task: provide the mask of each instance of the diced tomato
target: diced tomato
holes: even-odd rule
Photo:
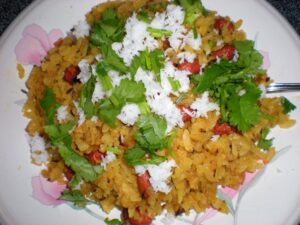
[[[192,111],[190,107],[185,107],[181,105],[179,107],[180,112],[181,110],[182,118],[183,122],[188,122],[192,120],[192,116],[187,112],[192,112]]]
[[[192,73],[192,74],[196,74],[200,72],[201,66],[198,60],[194,60],[192,63],[188,62],[186,62],[186,61],[178,65],[178,69],[181,70],[186,70]]]
[[[138,219],[132,218],[128,218],[128,223],[129,221],[130,225],[147,225],[151,224],[152,220],[152,218],[146,213],[140,213],[140,215]]]
[[[227,134],[227,135],[232,133],[233,131],[234,133],[234,128],[232,127],[227,123],[223,123],[221,124],[217,123],[213,129],[214,133],[218,135],[220,135]]]
[[[165,50],[169,48],[170,48],[170,43],[168,39],[163,40],[163,44],[162,42],[163,46],[164,51]]]
[[[213,59],[222,58],[224,58],[228,60],[232,60],[234,58],[235,52],[236,49],[231,45],[229,44],[225,44],[221,49],[214,51],[211,53]]]
[[[230,21],[223,17],[218,17],[215,21],[214,28],[218,30],[222,30],[226,25],[228,27],[226,28],[230,31],[233,31],[234,29],[234,24]]]
[[[100,152],[96,150],[91,152],[87,155],[88,160],[93,164],[96,165],[100,163],[103,157],[105,157],[105,154]]]
[[[74,175],[74,174],[73,170],[68,167],[67,166],[64,172],[65,176],[69,182],[70,181],[71,181]]]
[[[64,76],[63,79],[67,82],[72,85],[74,82],[77,76],[80,72],[80,70],[78,66],[74,66],[73,65],[69,66],[64,72]]]
[[[148,172],[147,171],[142,175],[137,176],[137,180],[138,188],[143,198],[147,198],[148,196],[147,191],[150,186],[150,184],[149,180],[150,176]]]

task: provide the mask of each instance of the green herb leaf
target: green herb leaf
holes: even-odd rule
[[[90,119],[95,113],[96,109],[93,103],[92,102],[92,98],[96,83],[96,77],[92,75],[88,81],[83,85],[80,95],[80,99],[79,104],[80,107],[83,111],[87,119]]]
[[[114,219],[110,220],[106,218],[104,221],[107,225],[123,225],[123,224],[120,220],[116,219]]]
[[[122,108],[127,102],[134,103],[139,103],[145,101],[145,88],[142,82],[137,82],[127,79],[123,79],[120,83],[120,85],[113,90],[112,94],[109,99],[105,99],[101,101],[99,105],[98,116],[101,120],[113,127],[115,127],[115,122],[116,118],[120,113],[122,109]]]
[[[167,124],[165,119],[159,117],[159,116],[152,114],[148,114],[150,115],[142,115],[139,119],[137,125],[138,123],[138,128],[139,128],[136,134],[136,140],[140,146],[150,151],[151,152],[154,150],[161,149],[166,146],[167,146],[168,142],[166,135]]]
[[[145,101],[145,97],[144,92],[145,94],[145,88],[143,83],[141,82],[137,82],[127,79],[123,79],[120,83],[120,85],[114,89],[113,94],[113,95],[119,97],[117,98],[125,99],[126,102],[137,103],[144,101]]]
[[[143,157],[145,157],[146,153],[146,151],[142,148],[138,146],[135,146],[127,151],[124,155],[124,159],[127,163],[127,164],[131,166],[140,165],[141,162]]]
[[[253,84],[249,83],[244,86],[246,93],[240,97],[238,92],[237,94],[231,96],[228,101],[229,119],[230,124],[237,127],[240,131],[244,132],[248,131],[251,127],[252,125],[256,124],[259,120],[261,113],[258,105],[257,102],[260,96],[261,92],[259,88]]]
[[[142,102],[138,104],[140,105],[138,105],[141,113],[143,115],[147,115],[151,113],[151,110],[147,102],[145,101]]]
[[[168,30],[162,29],[158,29],[150,27],[148,27],[147,30],[147,32],[149,32],[151,36],[157,38],[168,37],[172,35],[172,32]]]
[[[195,87],[193,90],[194,94],[202,93],[209,90],[210,96],[219,104],[223,122],[229,122],[231,126],[236,126],[240,131],[245,132],[249,130],[254,124],[258,122],[262,114],[257,103],[261,93],[259,89],[252,78],[253,74],[265,73],[261,69],[262,61],[262,57],[258,51],[254,49],[254,43],[251,41],[235,41],[234,45],[239,54],[238,62],[232,62],[222,59],[217,63],[209,65],[201,75],[197,75],[192,77]]]
[[[89,163],[86,159],[75,152],[70,148],[61,143],[59,145],[58,143],[59,152],[60,154],[64,160],[66,165],[70,167],[76,174],[86,181],[89,182],[95,181],[103,171],[103,169],[100,165],[98,166],[94,166]]]
[[[265,150],[269,150],[272,145],[273,139],[272,137],[272,139],[268,139],[266,138],[270,130],[269,128],[264,128],[263,130],[262,128],[260,140],[258,142],[257,146],[262,149]]]
[[[283,111],[286,115],[287,114],[296,109],[296,106],[290,102],[287,98],[283,97],[281,97],[281,103],[283,107]]]
[[[107,150],[107,152],[111,152],[118,155],[119,154],[123,153],[122,152],[119,148],[115,147],[108,147]]]
[[[105,100],[101,100],[99,105],[98,116],[102,121],[106,123],[112,127],[115,127],[115,123],[116,117],[120,114],[122,107],[123,104],[126,104],[123,102],[117,107],[114,105],[110,99],[103,99]]]
[[[181,88],[180,82],[179,81],[174,79],[175,78],[169,77],[168,76],[168,80],[171,86],[172,90],[176,92],[177,91]]]
[[[154,51],[150,52],[151,70],[153,71],[156,76],[156,80],[159,82],[161,81],[160,76],[160,71],[163,67],[164,69],[165,61],[165,57],[163,51],[159,49],[155,49]]]
[[[94,45],[99,47],[100,45],[107,44],[111,45],[112,42],[120,42],[123,40],[125,33],[125,24],[123,20],[117,16],[117,14],[115,10],[111,8],[108,8],[103,14],[101,19],[95,22],[91,30],[91,43]]]
[[[61,200],[68,201],[74,203],[74,205],[78,207],[83,208],[89,203],[92,202],[86,198],[82,194],[81,192],[77,190],[75,191],[65,190],[62,194],[59,199]]]
[[[113,87],[113,86],[107,72],[105,68],[105,66],[103,62],[99,62],[96,67],[96,71],[99,79],[101,83],[104,90],[104,91],[108,91],[112,89]]]
[[[69,133],[73,128],[76,125],[72,122],[70,122],[70,123],[58,125],[48,125],[44,126],[44,130],[47,134],[49,137],[52,144],[56,146],[60,143],[62,142],[69,147],[71,147],[71,143],[69,137],[70,139],[70,135]]]
[[[202,0],[177,0],[179,1],[175,1],[179,4],[184,8],[185,12],[185,23],[192,25],[197,18],[202,15],[206,16],[208,13],[206,9],[204,7],[201,1]]]
[[[146,23],[150,23],[151,21],[149,14],[144,10],[143,9],[138,13],[137,18],[137,19]]]
[[[68,123],[70,124],[54,126],[56,125],[48,125],[44,127],[45,132],[47,133],[49,137],[51,142],[54,146],[58,147],[60,155],[64,160],[66,165],[70,167],[76,173],[77,179],[81,178],[88,182],[96,180],[103,170],[102,166],[94,166],[89,163],[85,158],[81,156],[73,150],[71,146],[72,144],[72,139],[69,133],[69,131],[73,128],[74,124],[72,123]]]
[[[159,164],[165,161],[166,159],[165,157],[159,156],[154,153],[148,153],[150,156],[150,158],[146,159],[145,157],[147,154],[147,150],[139,146],[135,146],[127,151],[124,155],[124,159],[127,163],[128,165],[133,166],[151,164]]]
[[[57,109],[61,106],[60,105],[56,100],[52,89],[46,87],[43,98],[41,99],[40,104],[41,108],[43,109],[46,115],[47,119],[47,124],[54,124],[55,120],[55,117]]]

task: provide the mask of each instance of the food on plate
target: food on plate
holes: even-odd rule
[[[58,40],[39,66],[33,68],[27,81],[28,99],[23,109],[24,113],[30,120],[26,130],[29,134],[32,162],[39,165],[45,165],[40,174],[50,182],[56,182],[67,187],[62,193],[58,200],[70,201],[83,208],[88,203],[98,203],[107,214],[116,207],[122,210],[123,221],[132,225],[148,225],[164,211],[177,215],[195,210],[200,213],[211,207],[228,214],[229,208],[224,199],[217,197],[219,187],[239,188],[243,183],[246,173],[253,173],[266,165],[277,154],[268,133],[270,129],[278,125],[283,128],[289,128],[296,122],[287,115],[296,107],[284,97],[267,98],[264,91],[265,86],[271,82],[263,65],[263,57],[241,29],[242,20],[236,22],[204,7],[201,2],[196,0],[156,1],[137,0],[104,3],[96,6],[86,16],[86,21],[79,22],[65,38]]]

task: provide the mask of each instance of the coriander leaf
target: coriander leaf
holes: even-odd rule
[[[142,82],[137,82],[127,79],[123,79],[120,83],[120,85],[116,87],[113,91],[111,96],[107,99],[101,100],[98,109],[98,117],[103,121],[113,127],[115,127],[115,122],[116,118],[120,113],[123,107],[128,102],[135,103],[139,103],[145,101],[145,88]]]
[[[156,80],[160,82],[160,71],[163,67],[164,69],[165,62],[165,58],[163,50],[157,49],[153,50],[155,51],[149,52],[147,48],[146,50],[142,51],[139,56],[135,56],[132,61],[130,71],[132,78],[135,74],[139,67],[146,71],[153,71],[156,77]]]
[[[140,105],[138,105],[141,113],[143,115],[147,115],[151,113],[151,110],[147,102],[145,101],[142,102],[138,104]]]
[[[131,63],[129,70],[132,80],[133,80],[135,75],[137,71],[141,65],[140,56],[136,55],[135,55],[132,60]]]
[[[146,153],[144,149],[138,146],[135,146],[127,151],[124,155],[124,159],[127,163],[128,165],[132,166],[139,165],[143,157],[145,157]]]
[[[109,78],[106,68],[105,70],[105,66],[103,62],[99,62],[96,67],[96,72],[101,83],[104,90],[104,91],[108,91],[112,89],[113,87],[112,82],[111,84],[110,76]]]
[[[217,64],[212,64],[206,69],[202,75],[199,75],[193,76],[193,82],[197,84],[197,85],[193,90],[194,93],[202,93],[210,89],[213,85],[214,80],[224,73],[224,69],[222,68]]]
[[[150,115],[142,115],[139,119],[137,125],[138,123],[138,128],[139,128],[136,134],[136,140],[140,146],[150,151],[151,152],[154,150],[163,148],[163,147],[167,146],[168,142],[166,135],[167,124],[165,119],[159,117],[159,116],[152,114],[148,114]]]
[[[150,23],[151,21],[149,14],[144,10],[143,9],[138,13],[137,18],[137,19],[146,23]]]
[[[178,0],[177,2],[182,6],[185,11],[185,18],[184,22],[188,24],[192,25],[197,18],[202,15],[206,16],[207,15],[207,11],[204,7],[201,1],[202,0]]]
[[[137,82],[127,79],[123,79],[120,83],[120,85],[115,88],[113,92],[113,95],[118,97],[119,98],[125,99],[126,102],[138,103],[144,101],[145,101],[145,97],[144,92],[145,94],[145,88],[143,83],[141,82]]]
[[[175,78],[169,77],[168,76],[168,80],[171,86],[172,90],[176,92],[177,91],[181,88],[180,82],[179,81],[174,79]]]
[[[74,188],[78,185],[79,185],[82,180],[82,178],[78,175],[75,174],[72,178],[68,185],[72,188]]]
[[[54,124],[55,117],[57,109],[61,106],[60,105],[56,100],[52,89],[46,87],[43,98],[40,101],[40,105],[46,115],[47,119],[47,124]]]
[[[230,61],[222,59],[217,63],[208,66],[201,75],[192,76],[192,80],[195,85],[193,91],[195,94],[202,93],[208,90],[211,98],[219,104],[223,122],[229,122],[231,126],[237,126],[238,130],[245,132],[249,130],[260,118],[262,116],[257,102],[260,96],[260,91],[253,78],[253,74],[257,74],[265,72],[261,70],[262,56],[258,51],[254,49],[254,43],[251,41],[245,40],[247,41],[235,41],[234,45],[240,55],[237,61]],[[246,95],[242,93],[246,91]]]
[[[150,52],[150,55],[151,69],[154,73],[156,75],[156,79],[159,83],[160,81],[160,70],[164,67],[165,63],[165,58],[164,53],[163,51],[159,49],[155,49],[154,51]]]
[[[108,8],[107,10],[103,12],[102,17],[102,18],[94,23],[91,30],[91,43],[94,45],[99,47],[100,45],[107,44],[111,45],[112,42],[121,42],[125,34],[125,24],[123,20],[117,16],[117,14],[115,10],[111,8]]]
[[[270,130],[269,128],[263,128],[261,132],[261,136],[258,142],[257,146],[262,149],[265,150],[269,150],[272,145],[273,139],[272,137],[272,139],[268,139],[266,138]]]
[[[80,107],[83,111],[87,119],[90,119],[95,113],[96,109],[93,103],[92,102],[92,98],[96,83],[96,77],[92,75],[88,81],[83,85],[80,95],[80,99],[79,104]]]
[[[120,220],[116,219],[114,219],[110,220],[106,218],[104,221],[107,225],[123,225],[123,224]]]
[[[107,150],[107,152],[111,152],[115,154],[121,154],[122,152],[119,148],[115,147],[108,147]]]
[[[263,56],[255,49],[254,48],[254,42],[250,40],[245,40],[243,41],[235,41],[233,42],[234,46],[238,52],[239,56],[237,63],[237,66],[245,68],[247,68],[247,72],[252,74],[263,73],[265,72],[260,68],[263,62]]]
[[[161,156],[159,156],[154,153],[148,153],[150,154],[150,158],[146,159],[145,157],[147,154],[147,150],[139,146],[135,146],[127,151],[124,155],[124,159],[127,163],[128,165],[133,166],[151,164],[159,164],[166,160],[166,158]]]
[[[108,124],[112,127],[115,127],[115,122],[116,118],[121,112],[122,107],[124,103],[120,104],[120,106],[116,107],[112,102],[110,99],[105,99],[100,101],[98,113],[97,114],[100,119],[104,122]]]
[[[48,125],[44,126],[44,130],[48,135],[52,144],[56,146],[61,142],[64,142],[66,145],[71,146],[71,144],[69,141],[70,133],[69,135],[70,130],[72,130],[75,125],[74,123],[70,122],[70,123],[58,125]]]
[[[250,83],[248,83],[244,86],[246,94],[245,92],[245,94],[241,96],[237,92],[236,95],[231,96],[228,101],[229,119],[230,124],[237,127],[240,131],[244,132],[248,131],[251,127],[253,125],[258,122],[259,119],[261,114],[260,111],[257,101],[258,101],[261,93],[260,89],[254,84]]]
[[[78,207],[83,208],[89,203],[92,202],[86,198],[81,192],[77,190],[75,191],[65,190],[62,194],[59,199],[61,200],[68,201],[74,203],[74,205]]]
[[[54,126],[56,125],[49,125],[44,127],[45,131],[48,135],[52,144],[57,147],[59,152],[61,156],[64,160],[66,165],[70,167],[75,173],[78,179],[81,178],[88,182],[96,180],[102,172],[103,168],[100,166],[94,166],[89,163],[86,159],[74,151],[71,146],[72,142],[72,138],[69,132],[75,124],[69,123],[70,124]]]
[[[158,29],[150,27],[148,27],[147,30],[147,32],[149,32],[151,36],[157,38],[161,38],[165,36],[168,37],[172,35],[172,31],[167,30],[163,29]]]
[[[102,44],[104,45],[100,45],[101,52],[105,60],[101,61],[102,66],[106,71],[107,73],[111,70],[117,71],[122,73],[126,73],[130,70],[129,69],[125,64],[122,58],[112,49],[111,44]]]
[[[98,166],[94,166],[89,163],[86,159],[75,152],[70,148],[59,142],[58,146],[59,152],[62,157],[64,160],[66,165],[70,167],[76,174],[86,181],[89,182],[95,181],[99,176],[102,173],[103,169],[100,165]]]
[[[283,109],[284,114],[287,114],[292,111],[296,109],[296,106],[290,102],[287,98],[283,97],[281,97],[281,102]]]

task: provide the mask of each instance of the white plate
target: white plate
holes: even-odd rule
[[[27,25],[34,23],[41,25],[45,30],[49,31],[54,28],[59,28],[66,32],[79,20],[84,18],[84,14],[89,11],[92,6],[100,2],[96,0],[83,1],[79,0],[47,0],[43,1],[36,1],[19,16],[2,37],[0,44],[0,179],[0,224],[5,225],[37,225],[70,224],[75,225],[90,224],[105,224],[84,211],[77,211],[66,205],[55,207],[44,206],[32,198],[31,177],[38,174],[40,169],[30,164],[29,148],[26,141],[24,129],[28,121],[22,116],[21,107],[17,103],[26,97],[20,90],[25,87],[25,80],[20,80],[17,75],[14,48],[21,37],[22,32]],[[239,224],[246,225],[287,225],[298,224],[300,212],[300,128],[299,121],[296,126],[286,131],[277,129],[273,132],[276,138],[275,143],[278,149],[290,144],[292,145],[291,150],[269,166],[263,176],[254,187],[249,190],[243,200],[239,213]],[[300,41],[296,34],[283,18],[263,0],[203,0],[207,8],[216,10],[223,15],[229,15],[235,20],[240,18],[244,20],[243,28],[248,34],[248,38],[257,40],[257,48],[269,52],[271,60],[271,67],[268,74],[277,82],[300,82]],[[219,214],[203,224],[226,225],[232,224],[232,216]],[[293,103],[297,104],[298,109],[291,114],[293,118],[300,118],[300,97],[298,93],[288,95]],[[184,224],[177,220],[175,224]]]

